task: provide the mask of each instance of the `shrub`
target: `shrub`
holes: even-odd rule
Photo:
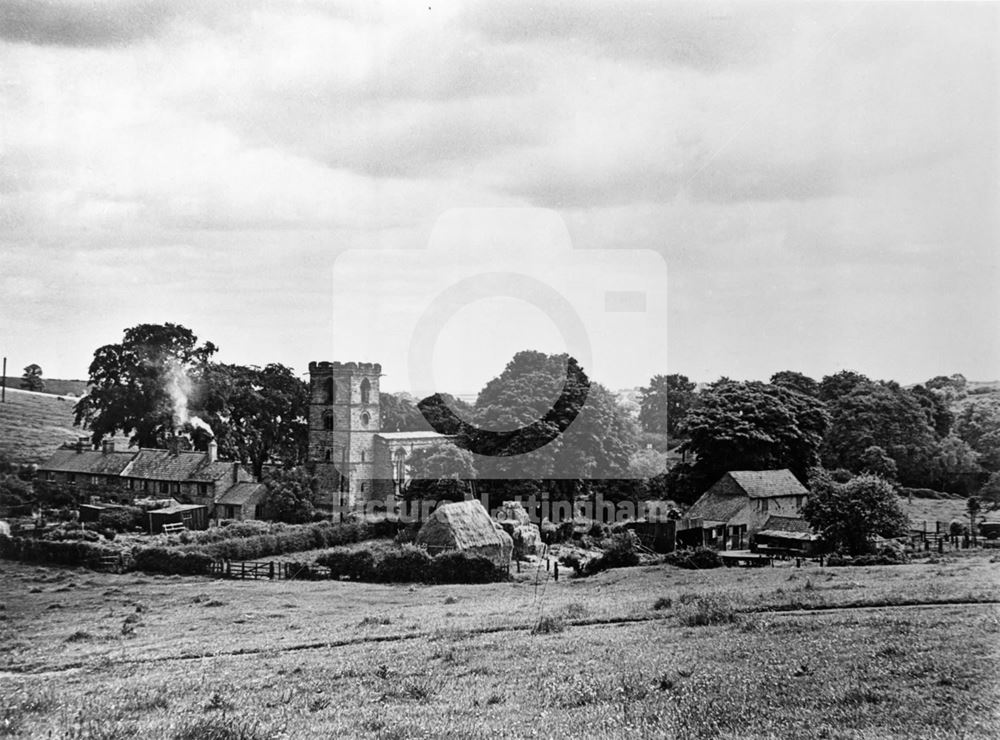
[[[495,581],[500,579],[500,572],[491,560],[480,555],[464,553],[459,551],[446,551],[435,556],[432,561],[431,578],[436,583],[486,583]]]
[[[666,564],[685,569],[709,569],[721,567],[723,564],[717,552],[711,548],[699,547],[694,549],[679,550],[665,555],[661,561]]]
[[[187,575],[199,575],[207,573],[213,558],[205,552],[192,548],[147,547],[138,549],[134,555],[134,568],[146,572]]]
[[[411,545],[403,545],[400,549],[388,552],[383,556],[377,566],[376,575],[377,580],[387,582],[418,582],[426,580],[431,568],[431,556],[421,548]]]
[[[341,547],[328,551],[316,559],[317,564],[330,568],[332,578],[348,577],[355,580],[370,581],[375,579],[375,555],[369,550],[352,550]]]
[[[531,634],[548,634],[562,632],[565,628],[565,623],[562,617],[550,615],[542,615],[532,628]]]
[[[145,527],[147,514],[140,508],[134,506],[102,512],[98,518],[98,524],[100,528],[112,530],[116,532],[128,532]]]

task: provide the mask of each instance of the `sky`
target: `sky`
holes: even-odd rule
[[[304,373],[310,360],[373,361],[383,364],[383,389],[474,392],[521,349],[585,354],[591,376],[614,389],[644,385],[652,374],[678,372],[697,380],[760,379],[790,368],[818,378],[845,368],[908,383],[957,372],[978,380],[1000,379],[999,6],[921,3],[761,4],[554,1],[545,3],[201,2],[194,0],[7,0],[0,8],[0,347],[12,375],[37,362],[48,377],[85,377],[94,351],[137,323],[179,322],[220,347],[220,361],[261,365],[277,361]]]

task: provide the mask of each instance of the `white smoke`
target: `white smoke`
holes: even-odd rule
[[[206,431],[210,436],[214,437],[211,427],[199,417],[191,415],[189,411],[189,399],[192,388],[192,383],[183,367],[176,363],[168,363],[164,373],[165,389],[171,400],[173,412],[173,422],[175,430],[182,428],[186,425]]]

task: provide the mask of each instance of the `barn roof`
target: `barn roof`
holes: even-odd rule
[[[226,491],[226,492],[216,503],[220,504],[241,506],[249,503],[257,497],[262,497],[266,491],[266,485],[259,483],[254,483],[242,482],[236,484]]]
[[[129,464],[136,455],[137,451],[125,452],[108,452],[89,450],[78,452],[74,449],[61,448],[55,451],[50,458],[39,466],[39,470],[44,471],[98,475],[119,475],[124,468]]]
[[[731,471],[727,473],[750,498],[764,498],[786,496],[808,495],[808,491],[789,470],[784,469],[778,470],[744,471]]]
[[[747,500],[744,496],[722,494],[718,492],[708,491],[700,497],[684,515],[686,519],[701,519],[719,522],[726,522],[733,518],[747,504]]]

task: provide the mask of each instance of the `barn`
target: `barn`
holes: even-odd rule
[[[513,548],[513,540],[494,520],[479,501],[471,500],[462,502],[443,504],[434,511],[418,532],[416,544],[424,547],[433,555],[449,550],[457,550],[486,557],[498,567],[505,567],[509,565]]]

